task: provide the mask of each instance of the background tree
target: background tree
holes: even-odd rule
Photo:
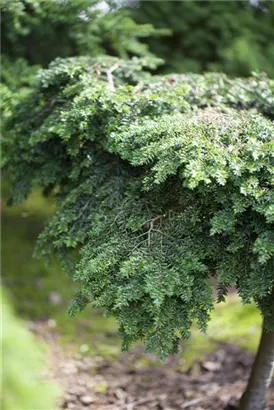
[[[158,28],[169,28],[173,34],[162,39],[150,38],[146,40],[155,54],[165,60],[165,65],[160,69],[169,72],[192,72],[215,71],[225,72],[234,76],[248,76],[253,70],[261,70],[273,77],[274,57],[274,33],[273,29],[274,21],[274,3],[270,1],[249,2],[245,1],[169,1],[141,1],[133,3],[132,14],[135,21],[139,23],[149,23]]]
[[[140,38],[161,34],[161,30],[155,30],[151,24],[136,24],[130,16],[130,10],[118,8],[115,2],[95,0],[60,0],[47,1],[41,0],[17,0],[11,1],[1,0],[2,48],[2,53],[12,59],[23,58],[31,65],[39,64],[45,66],[57,57],[67,57],[79,55],[87,55],[94,56],[108,54],[126,58],[133,55],[143,56],[150,55],[147,44],[139,42]]]
[[[96,56],[105,54],[122,57],[126,59],[134,55],[150,59],[150,68],[154,68],[162,61],[151,54],[146,43],[140,42],[141,38],[165,34],[168,30],[155,30],[151,24],[136,24],[131,16],[131,10],[119,7],[115,2],[109,1],[103,2],[99,0],[52,0],[48,1],[40,0],[0,0],[2,33],[1,66],[1,87],[2,129],[4,128],[5,118],[9,116],[14,105],[30,91],[35,82],[35,76],[40,66],[47,66],[54,58],[82,55]]]
[[[111,57],[94,59],[84,57],[58,60],[41,72],[35,92],[26,97],[11,119],[9,137],[5,143],[8,169],[13,181],[12,202],[21,202],[37,185],[56,198],[57,210],[39,239],[37,251],[44,256],[59,255],[65,267],[81,285],[81,291],[75,298],[69,311],[72,315],[90,303],[93,307],[102,307],[118,321],[124,350],[139,339],[145,341],[148,351],[156,352],[160,358],[177,351],[180,339],[188,338],[193,322],[204,332],[214,305],[213,289],[209,279],[215,277],[219,284],[219,301],[224,300],[230,286],[235,286],[244,303],[254,302],[264,316],[262,341],[250,382],[241,404],[242,409],[260,410],[265,407],[266,393],[273,372],[274,338],[273,290],[274,266],[273,151],[274,82],[263,75],[245,79],[230,79],[222,74],[149,76],[140,60],[126,61]]]

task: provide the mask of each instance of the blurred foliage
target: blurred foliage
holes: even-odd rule
[[[26,60],[19,58],[15,61],[12,61],[8,56],[4,55],[1,58],[1,75],[0,73],[1,80],[0,91],[1,95],[0,104],[2,117],[1,128],[2,132],[5,132],[4,126],[7,119],[8,119],[18,103],[27,96],[31,89],[35,84],[37,71],[39,67],[38,65],[29,65]]]
[[[38,65],[29,66],[25,60],[21,58],[17,59],[15,64],[11,61],[9,57],[4,54],[1,59],[1,82],[7,86],[11,91],[13,93],[20,89],[29,88],[35,85],[36,79],[35,81],[35,76],[39,67]]]
[[[42,378],[45,374],[47,368],[45,352],[40,344],[35,339],[33,335],[27,330],[22,322],[17,319],[11,307],[5,292],[2,291],[1,311],[2,317],[1,345],[2,361],[1,371],[2,371],[1,410],[13,410],[18,409],[22,410],[39,409],[52,410],[58,407],[58,398],[60,394],[60,390],[56,383],[51,381],[43,381]]]
[[[141,68],[147,63],[144,59],[127,61],[112,57],[96,58],[83,57],[57,60],[40,73],[38,84],[33,94],[29,95],[10,121],[10,134],[4,146],[13,187],[11,202],[21,203],[36,186],[56,198],[57,208],[40,237],[37,250],[43,256],[59,255],[64,267],[81,285],[81,290],[72,303],[70,314],[84,309],[87,304],[104,309],[108,315],[116,317],[125,349],[138,340],[145,340],[148,351],[156,352],[161,358],[177,351],[179,339],[188,339],[193,323],[203,332],[206,328],[214,302],[213,290],[209,280],[213,275],[219,283],[219,301],[225,300],[229,287],[234,286],[245,304],[254,301],[264,315],[266,328],[273,326],[271,290],[273,281],[273,121],[273,81],[264,75],[234,79],[221,74],[152,76]]]
[[[117,3],[112,1],[87,0],[0,0],[2,33],[1,43],[2,47],[1,52],[2,56],[1,63],[1,107],[2,117],[1,130],[6,135],[5,123],[14,108],[26,95],[36,82],[35,77],[39,68],[46,65],[58,57],[67,57],[77,55],[83,55],[96,56],[105,54],[128,58],[134,55],[149,58],[154,66],[160,64],[161,60],[156,58],[149,50],[147,44],[139,40],[143,38],[157,36],[167,33],[167,30],[155,30],[151,24],[136,24],[132,18],[130,10],[118,7]]]
[[[41,0],[1,0],[2,46],[2,53],[12,59],[23,58],[30,64],[37,64],[46,65],[57,57],[66,57],[80,55],[86,55],[95,56],[105,54],[118,56],[125,58],[133,55],[144,56],[151,55],[146,44],[139,41],[138,39],[161,34],[161,30],[155,30],[151,24],[136,24],[130,15],[130,11],[116,7],[116,2],[95,0],[53,0],[49,1]]]
[[[159,39],[150,38],[146,40],[155,54],[165,60],[165,65],[159,69],[166,72],[193,72],[216,71],[223,72],[236,76],[247,76],[253,71],[261,70],[273,77],[274,57],[274,2],[269,0],[256,2],[240,1],[212,1],[208,0],[202,1],[141,1],[136,3],[132,10],[132,16],[136,22],[153,24],[157,28],[169,28],[173,35]]]

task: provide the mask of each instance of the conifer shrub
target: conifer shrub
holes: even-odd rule
[[[88,305],[104,308],[106,314],[116,317],[125,350],[135,341],[144,340],[148,351],[154,352],[161,358],[177,351],[180,339],[189,338],[193,323],[205,332],[214,304],[213,288],[209,279],[214,278],[219,283],[218,301],[224,301],[230,286],[234,286],[244,303],[255,303],[264,317],[262,337],[246,391],[240,402],[240,410],[262,410],[266,404],[266,393],[273,373],[274,343],[274,305],[273,301],[274,257],[274,143],[273,138],[274,82],[265,75],[257,75],[244,79],[231,79],[223,74],[151,76],[145,69],[156,64],[147,57],[125,61],[113,57],[81,58],[58,59],[40,72],[35,90],[24,97],[6,121],[7,137],[4,144],[6,166],[14,182],[9,204],[23,201],[34,187],[42,187],[45,195],[52,195],[56,200],[56,211],[38,239],[37,254],[50,258],[54,253],[59,256],[65,268],[80,285],[81,289],[71,302],[70,315],[80,311]]]
[[[46,70],[41,70],[36,90],[19,105],[10,122],[9,138],[5,141],[6,165],[13,180],[13,188],[10,203],[23,201],[35,186],[42,187],[45,194],[56,197],[56,211],[39,238],[36,252],[44,256],[59,255],[65,268],[82,287],[70,306],[70,314],[80,311],[88,304],[105,309],[106,314],[116,317],[125,350],[136,340],[143,340],[148,348],[162,358],[177,351],[180,339],[189,338],[192,324],[205,331],[214,303],[213,289],[209,279],[215,277],[219,284],[218,300],[223,302],[230,286],[235,286],[244,303],[255,302],[265,319],[264,328],[270,330],[274,328],[272,288],[274,277],[274,143],[273,138],[274,82],[265,76],[232,79],[222,74],[152,76],[144,70],[148,62],[143,59],[126,61],[111,57],[95,59],[83,57],[57,60]]]
[[[131,16],[131,11],[120,7],[116,1],[108,0],[103,2],[99,0],[0,0],[2,31],[2,53],[14,63],[17,59],[24,59],[27,63],[32,65],[36,64],[47,66],[55,57],[67,57],[79,55],[88,55],[93,57],[107,54],[127,58],[132,55],[145,56],[152,56],[146,44],[140,41],[140,39],[166,34],[169,30],[163,29],[155,30],[151,24],[137,24]]]
[[[124,0],[124,4],[131,8],[133,18],[138,23],[151,23],[157,28],[170,29],[172,34],[161,39],[149,37],[146,41],[154,53],[165,60],[165,64],[160,67],[161,72],[191,72],[220,71],[235,76],[249,76],[251,71],[261,70],[273,77],[274,56],[273,47],[274,33],[273,28],[274,4],[272,0],[256,1],[229,1],[193,0],[176,1],[162,0],[157,2],[138,0],[134,1]]]

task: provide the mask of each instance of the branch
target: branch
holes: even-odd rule
[[[152,219],[147,221],[146,223],[149,223],[149,228],[147,232],[148,236],[148,244],[150,247],[151,241],[151,233],[153,230],[154,222],[155,222],[159,219],[160,219],[165,215],[160,215],[156,216],[156,217]]]
[[[119,66],[119,64],[115,64],[115,65],[106,70],[103,71],[106,73],[109,85],[109,89],[112,91],[115,91],[115,87],[113,79],[113,75],[112,74]]]

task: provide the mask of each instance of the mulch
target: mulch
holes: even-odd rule
[[[57,335],[40,323],[32,325],[32,330],[45,340],[49,346],[54,365],[50,377],[56,379],[62,385],[64,393],[60,401],[60,409],[81,410],[179,410],[183,409],[194,410],[234,410],[244,390],[254,357],[253,355],[231,344],[216,343],[216,350],[195,363],[188,371],[181,371],[180,359],[179,355],[172,356],[164,363],[160,363],[153,355],[149,355],[150,366],[142,365],[142,359],[146,352],[139,346],[126,353],[122,353],[117,360],[108,360],[99,356],[91,356],[84,354],[65,353],[60,346]],[[274,388],[272,388],[269,397],[270,410],[274,410]]]

